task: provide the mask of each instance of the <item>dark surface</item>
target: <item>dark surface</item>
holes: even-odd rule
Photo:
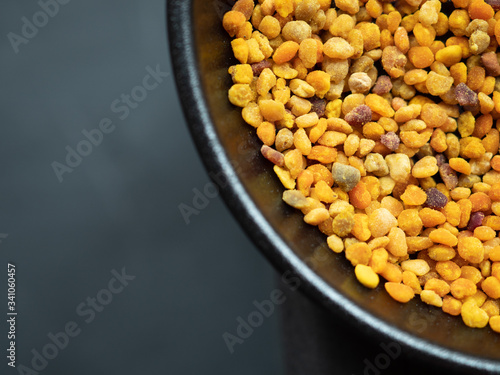
[[[5,356],[7,345],[7,261],[17,266],[17,363],[31,367],[32,349],[40,351],[49,341],[47,334],[60,332],[70,320],[76,322],[82,331],[39,374],[125,374],[231,374],[282,373],[278,329],[278,313],[271,316],[231,356],[222,338],[224,332],[235,332],[239,315],[245,317],[255,309],[253,301],[267,299],[274,287],[273,270],[249,241],[218,197],[210,198],[208,205],[186,223],[179,210],[180,203],[193,206],[194,188],[203,191],[209,180],[192,143],[181,111],[172,76],[167,77],[124,121],[109,106],[142,82],[148,66],[170,72],[166,32],[164,0],[123,1],[73,0],[60,7],[58,14],[15,54],[7,36],[9,32],[21,33],[22,17],[30,18],[41,9],[35,1],[4,0],[0,17],[1,82],[0,101],[3,129],[0,138],[1,181],[0,186],[0,233],[9,234],[0,244],[0,374],[18,374],[8,367]],[[50,164],[55,161],[64,162],[67,145],[73,148],[84,139],[81,131],[96,129],[103,118],[110,118],[117,127],[70,173],[64,174],[60,184]],[[123,268],[136,278],[87,324],[90,315],[79,316],[75,308],[89,297],[95,297],[113,277],[111,271]]]
[[[318,232],[303,223],[300,213],[294,212],[279,201],[282,189],[266,162],[258,157],[257,142],[241,119],[238,110],[230,106],[225,99],[227,90],[231,83],[226,71],[228,65],[235,62],[230,55],[229,39],[220,26],[220,19],[213,7],[221,2],[195,1],[191,11],[189,1],[172,1],[171,30],[180,31],[173,36],[173,47],[177,81],[192,131],[207,167],[215,173],[223,172],[230,183],[223,189],[225,198],[242,225],[270,260],[282,271],[291,270],[301,276],[303,290],[320,302],[338,317],[354,320],[361,329],[379,341],[389,340],[403,343],[407,350],[418,355],[419,361],[431,360],[436,364],[448,365],[448,372],[467,367],[498,372],[499,366],[499,337],[488,329],[476,330],[465,327],[459,318],[450,317],[436,309],[414,300],[404,306],[392,300],[386,293],[366,290],[355,281],[351,267],[343,257],[334,255],[325,248],[323,237]]]

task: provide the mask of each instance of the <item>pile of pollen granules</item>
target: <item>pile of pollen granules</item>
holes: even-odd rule
[[[228,68],[234,84],[228,94],[231,103],[242,108],[242,118],[253,127],[263,144],[260,153],[274,165],[274,171],[286,189],[282,197],[287,204],[302,211],[306,223],[316,226],[327,236],[328,246],[336,253],[342,253],[352,263],[357,280],[367,288],[377,288],[382,277],[387,293],[398,302],[405,303],[418,295],[422,301],[455,316],[461,315],[466,326],[480,328],[488,326],[500,333],[500,172],[499,137],[500,119],[500,66],[497,51],[500,34],[500,0],[423,0],[398,0],[394,2],[375,0],[238,0],[223,18],[223,26],[232,39],[231,48],[238,63]]]

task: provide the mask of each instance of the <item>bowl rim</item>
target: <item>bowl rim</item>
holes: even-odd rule
[[[382,336],[386,339],[395,341],[407,350],[415,351],[429,360],[439,360],[442,366],[457,370],[473,370],[491,373],[500,373],[500,361],[480,358],[435,344],[406,332],[369,313],[345,297],[328,284],[301,260],[278,234],[273,230],[255,204],[238,177],[217,135],[202,88],[202,82],[197,67],[196,51],[193,32],[193,14],[192,10],[193,0],[167,0],[167,29],[172,66],[178,93],[191,136],[206,169],[209,173],[222,172],[228,183],[224,189],[220,189],[221,196],[235,218],[255,245],[279,272],[291,271],[301,279],[300,289],[308,296],[334,314],[348,316],[360,325],[367,334],[378,339]]]

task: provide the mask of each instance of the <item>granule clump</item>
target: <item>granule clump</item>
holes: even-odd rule
[[[312,107],[311,106],[311,111],[317,113],[318,117],[322,118],[325,114],[326,108],[326,104],[327,104],[326,100],[315,97],[308,99],[311,103]]]
[[[486,215],[482,212],[475,212],[470,215],[470,218],[466,229],[472,232],[478,227],[481,226],[485,216]]]
[[[392,151],[396,151],[398,148],[400,144],[400,140],[396,133],[394,132],[388,132],[388,133],[381,135],[380,139],[382,144]]]
[[[374,87],[372,88],[372,92],[378,95],[382,95],[387,94],[392,90],[393,86],[392,82],[390,77],[386,75],[382,75],[380,76],[379,76]]]
[[[464,83],[460,83],[456,86],[455,91],[455,95],[458,102],[461,106],[476,106],[478,103],[478,95],[472,90]]]
[[[366,105],[360,105],[351,111],[345,116],[345,120],[352,126],[361,126],[371,121],[372,119],[372,112],[370,108]]]
[[[332,174],[334,182],[345,192],[349,192],[359,183],[361,176],[359,170],[351,166],[338,163],[334,163],[332,169]]]
[[[343,253],[354,268],[353,274],[364,287],[372,289],[383,283],[388,294],[398,302],[406,303],[416,296],[424,303],[461,318],[468,327],[480,328],[489,325],[496,333],[500,331],[500,70],[498,46],[500,42],[500,2],[491,0],[454,1],[451,9],[438,0],[410,0],[393,2],[337,0],[333,2],[320,0],[238,0],[221,21],[232,40],[230,46],[236,60],[228,69],[228,99],[235,107],[240,107],[243,119],[251,126],[262,143],[261,152],[284,187],[283,201],[303,213],[305,223],[316,226],[327,236],[326,243],[334,253]]]
[[[425,206],[435,209],[441,209],[445,207],[448,202],[448,200],[446,196],[436,188],[431,188],[426,191],[427,198],[425,202]]]
[[[337,215],[333,220],[332,225],[332,229],[334,233],[340,237],[346,237],[352,230],[354,226],[354,214],[349,211],[344,211]]]

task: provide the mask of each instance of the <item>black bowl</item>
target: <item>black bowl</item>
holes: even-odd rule
[[[231,0],[169,0],[167,12],[171,53],[178,91],[193,138],[211,177],[219,187],[224,200],[247,233],[257,246],[283,275],[297,274],[300,278],[301,290],[337,316],[343,316],[360,325],[368,333],[384,340],[395,340],[424,359],[443,364],[451,370],[466,369],[483,373],[500,373],[500,336],[489,329],[472,329],[465,326],[459,317],[452,317],[415,299],[404,305],[392,300],[381,286],[373,291],[363,287],[355,280],[353,268],[344,256],[332,253],[326,245],[325,236],[316,229],[305,224],[302,214],[285,205],[281,199],[283,188],[272,170],[271,164],[260,155],[260,143],[253,129],[242,120],[240,110],[229,103],[226,94],[232,83],[227,68],[236,63],[231,51],[230,39],[221,26],[223,12],[230,9]]]

